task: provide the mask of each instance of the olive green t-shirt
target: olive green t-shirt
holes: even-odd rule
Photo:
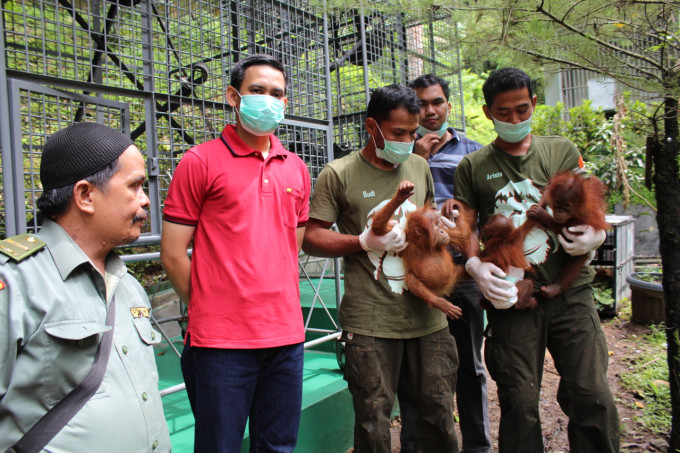
[[[425,302],[414,297],[405,286],[403,261],[394,254],[378,254],[361,251],[344,257],[345,270],[344,275],[345,292],[339,312],[339,321],[345,331],[371,336],[386,338],[415,338],[435,332],[447,326],[446,316],[439,310],[430,308]],[[398,185],[403,179],[415,183],[415,193],[395,211],[395,218],[404,227],[406,213],[413,211],[434,199],[433,181],[426,161],[418,155],[411,155],[407,161],[390,171],[379,169],[367,161],[357,152],[331,162],[321,172],[316,184],[310,207],[310,218],[336,223],[340,233],[356,235],[371,227],[372,217],[395,193]]]
[[[478,212],[480,229],[492,215],[499,213],[511,218],[516,226],[524,224],[528,208],[540,200],[542,188],[547,185],[550,178],[557,173],[564,170],[583,171],[584,165],[579,152],[573,143],[563,137],[545,137],[533,135],[531,144],[526,154],[521,156],[512,156],[491,143],[479,150],[464,157],[455,173],[455,198],[465,202]],[[564,251],[553,233],[535,227],[525,240],[524,249],[529,262],[535,264],[535,283],[537,287],[555,282],[565,262],[570,256]],[[594,274],[590,266],[585,266],[572,285],[578,286],[591,281]]]

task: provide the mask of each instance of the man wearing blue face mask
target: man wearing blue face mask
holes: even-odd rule
[[[189,307],[189,320],[181,364],[189,399],[195,418],[195,452],[240,452],[247,419],[252,451],[292,452],[296,445],[301,409],[304,330],[299,299],[298,256],[308,216],[310,177],[305,163],[296,155],[285,150],[273,133],[284,116],[286,80],[282,63],[269,55],[252,55],[236,64],[231,72],[231,83],[226,92],[227,101],[236,113],[236,125],[227,125],[218,138],[189,149],[176,168],[165,204],[161,245],[161,260],[178,295]],[[187,249],[193,240],[192,260],[187,257]]]
[[[460,364],[457,375],[456,398],[464,453],[488,453],[490,449],[488,407],[486,376],[482,354],[484,321],[483,311],[479,303],[480,295],[475,280],[464,280],[459,282],[448,299],[463,310],[462,318],[448,320],[451,333],[455,338]],[[481,144],[458,134],[447,122],[451,107],[449,101],[450,89],[447,81],[432,74],[427,74],[410,81],[409,86],[415,90],[420,102],[418,137],[413,150],[427,160],[433,177],[435,190],[435,201],[445,216],[453,216],[454,173],[463,157],[481,148]],[[402,421],[401,438],[401,453],[416,452],[417,423],[417,411],[409,401],[407,379],[402,375],[399,387],[399,402]],[[465,257],[458,253],[454,253],[455,262],[462,264]]]
[[[510,290],[513,284],[503,280],[506,274],[492,263],[482,263],[476,255],[467,260],[466,269],[475,280],[484,296],[495,306],[487,312],[488,324],[485,333],[485,361],[490,374],[497,384],[501,413],[499,436],[499,452],[544,452],[538,405],[545,351],[549,349],[561,378],[557,398],[561,407],[569,419],[568,432],[571,452],[619,452],[618,414],[607,381],[607,347],[593,300],[591,283],[594,275],[592,268],[585,266],[569,290],[547,301],[539,293],[540,286],[555,282],[569,255],[583,255],[600,247],[606,232],[587,226],[573,226],[556,236],[536,227],[526,237],[524,247],[526,257],[534,266],[530,276],[535,282],[534,295],[540,302],[535,309],[519,310],[508,306],[513,294]],[[531,121],[536,103],[531,80],[523,71],[515,68],[504,68],[493,72],[483,86],[485,100],[484,113],[493,123],[498,136],[492,143],[463,158],[455,174],[455,196],[482,226],[493,214],[504,214],[518,227],[527,219],[526,211],[540,200],[541,190],[556,173],[567,170],[583,171],[583,161],[575,145],[563,137],[544,137],[531,135]]]
[[[319,175],[310,207],[310,216],[303,247],[311,256],[344,257],[345,270],[344,275],[345,291],[339,313],[346,350],[345,378],[353,398],[355,412],[354,453],[376,452],[391,453],[390,418],[402,362],[409,376],[411,399],[419,411],[418,444],[422,451],[433,453],[458,452],[453,415],[453,392],[458,364],[455,346],[444,313],[416,298],[405,288],[403,264],[397,253],[404,248],[401,229],[405,222],[405,215],[434,199],[433,183],[426,161],[412,152],[418,126],[419,102],[414,90],[400,85],[392,85],[375,90],[368,104],[365,125],[369,138],[363,149],[329,163]],[[371,232],[372,216],[383,207],[394,194],[399,183],[405,179],[415,184],[414,194],[395,211],[395,228],[386,235],[377,237]],[[329,230],[335,222],[339,231]]]

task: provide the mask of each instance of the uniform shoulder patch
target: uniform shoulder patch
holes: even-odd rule
[[[16,262],[19,262],[44,248],[46,243],[34,235],[30,234],[20,234],[0,241],[0,252]]]

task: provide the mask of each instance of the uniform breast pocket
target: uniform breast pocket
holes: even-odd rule
[[[160,333],[153,329],[149,318],[143,317],[134,319],[133,323],[142,343],[142,354],[147,362],[148,368],[152,373],[154,379],[158,382],[158,377],[153,346],[159,343],[162,339]]]
[[[282,198],[282,203],[281,208],[283,221],[286,227],[293,229],[297,228],[300,208],[302,201],[303,193],[301,190],[291,187],[284,187],[284,192]]]
[[[90,319],[72,319],[45,323],[45,355],[42,360],[45,371],[43,375],[46,400],[51,404],[55,404],[74,388],[87,374],[90,370],[103,333],[109,331],[111,327]],[[95,397],[109,396],[108,386],[102,385],[98,390]]]
[[[161,337],[160,333],[154,330],[149,319],[150,318],[142,317],[134,320],[134,325],[143,343],[147,345],[153,345],[157,344],[161,341]]]

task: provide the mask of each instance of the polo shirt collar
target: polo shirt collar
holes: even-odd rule
[[[49,219],[45,219],[38,236],[46,243],[48,249],[63,280],[66,280],[74,270],[84,264],[94,268],[89,258],[62,227],[55,222]],[[116,253],[112,252],[107,256],[106,265],[106,271],[120,278],[128,271],[123,262]]]
[[[230,151],[236,156],[244,157],[259,152],[246,145],[236,132],[236,125],[227,125],[222,132],[222,139],[227,145]],[[288,153],[283,146],[278,138],[274,134],[270,134],[269,138],[271,145],[269,152],[269,156],[279,156],[286,158]]]
[[[448,127],[447,130],[452,134],[452,138],[448,141],[450,142],[454,142],[455,143],[460,141],[460,137],[457,132],[453,127]]]

